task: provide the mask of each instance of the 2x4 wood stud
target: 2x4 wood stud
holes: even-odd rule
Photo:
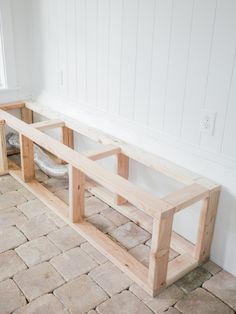
[[[81,157],[81,167],[76,166],[69,157],[70,153],[65,147],[74,148],[73,130],[66,126],[65,122],[58,120],[49,120],[45,122],[33,123],[33,112],[22,103],[0,105],[0,174],[9,173],[44,202],[48,206],[78,232],[150,294],[154,296],[164,287],[172,283],[204,261],[209,257],[212,238],[220,189],[218,185],[200,176],[191,184],[182,189],[167,196],[161,200],[153,198],[138,188],[137,200],[126,193],[119,185],[120,181],[118,177],[111,174],[112,190],[115,196],[113,201],[96,185],[91,189],[98,190],[98,197],[102,195],[102,199],[106,201],[117,210],[149,231],[152,227],[152,238],[149,265],[148,269],[96,228],[84,220],[85,213],[84,194],[87,187],[86,175],[96,182],[103,170],[97,167],[97,175],[86,172],[85,161],[78,153],[78,158]],[[69,164],[69,208],[65,203],[58,199],[35,180],[34,169],[34,154],[33,145],[34,141]],[[195,246],[179,236],[174,234],[172,229],[174,214],[200,200],[203,200],[200,217],[197,241]],[[20,133],[21,153],[21,170],[16,168],[8,170],[7,159],[7,152],[4,127],[9,124],[14,129]],[[99,151],[85,154],[86,158],[93,160],[107,157],[115,154],[117,158],[117,174],[128,181],[129,167],[129,157],[124,154],[121,148],[110,145]],[[44,135],[41,141],[41,130],[55,127],[61,127],[64,147],[59,145],[62,149],[63,153],[50,146],[58,143]],[[168,263],[169,249],[173,242],[180,254],[176,259]],[[18,123],[16,118],[5,112],[17,108],[21,110],[21,117],[24,122]],[[145,212],[135,212],[127,198]],[[132,185],[128,185],[124,188],[129,188],[131,194],[137,191]],[[149,218],[145,222],[141,221],[145,216],[152,219],[151,224]],[[26,128],[24,123],[31,124],[30,128]],[[105,178],[108,173],[104,172]],[[132,215],[132,211],[137,216]],[[155,212],[155,203],[157,207]],[[83,169],[83,161],[85,172]]]

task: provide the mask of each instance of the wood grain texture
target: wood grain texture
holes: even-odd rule
[[[0,175],[4,174],[6,173],[8,168],[7,155],[6,137],[5,130],[5,122],[1,120],[0,121]]]

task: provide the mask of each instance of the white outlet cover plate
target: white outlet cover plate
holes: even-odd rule
[[[214,134],[215,123],[216,119],[216,115],[217,113],[213,111],[205,110],[206,109],[202,110],[200,125],[200,129],[202,133],[213,136]]]

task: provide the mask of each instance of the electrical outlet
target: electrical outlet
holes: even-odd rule
[[[216,117],[216,112],[209,111],[207,110],[203,110],[202,113],[200,125],[200,129],[202,133],[213,136],[214,134],[215,123]]]

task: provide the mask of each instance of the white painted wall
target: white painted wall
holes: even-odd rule
[[[212,259],[236,276],[236,146],[234,137],[236,133],[236,72],[235,63],[236,41],[236,0],[230,0],[72,0],[30,0],[29,5],[31,20],[29,27],[32,31],[31,42],[32,86],[34,96],[55,109],[84,121],[150,151],[173,161],[219,182],[223,187],[217,219],[212,250]],[[160,183],[159,177],[132,163],[131,178],[150,189],[163,191],[173,184],[165,180],[164,188]],[[217,113],[214,136],[201,134],[200,129],[201,112],[204,108]],[[184,221],[182,216],[176,223],[176,228],[193,240],[197,214],[192,210]],[[19,15],[15,16],[16,21],[22,17],[22,9],[18,7]],[[141,174],[145,174],[146,180],[141,179]]]

